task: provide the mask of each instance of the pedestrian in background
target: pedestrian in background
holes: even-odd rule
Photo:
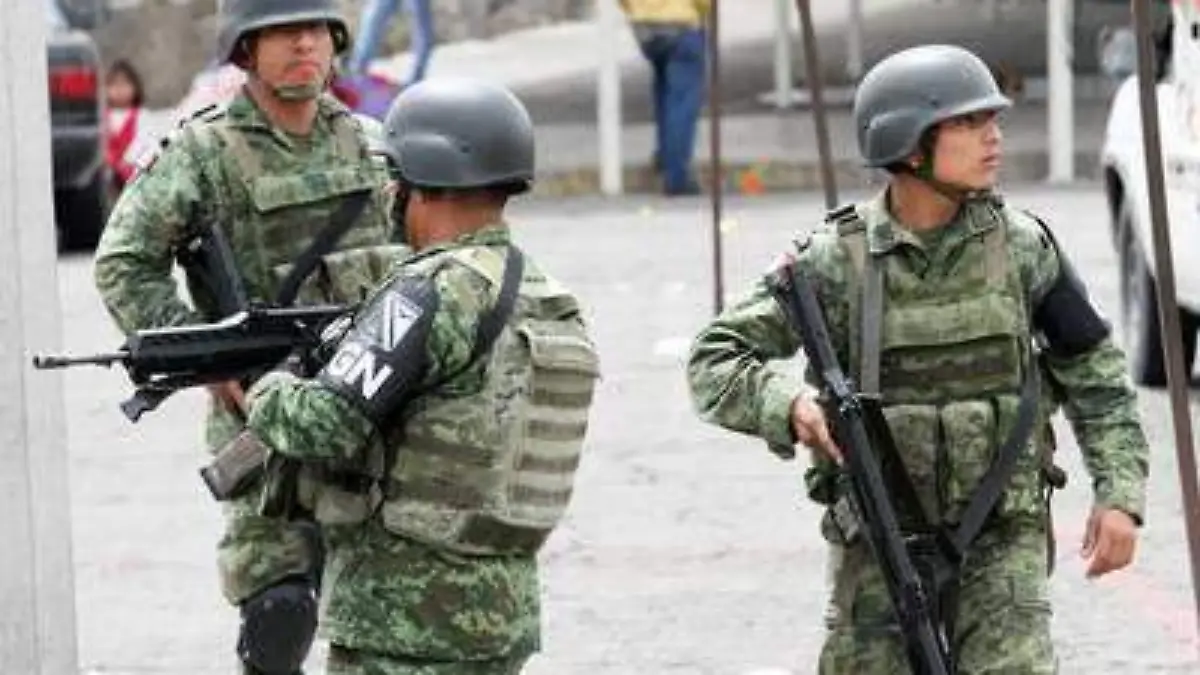
[[[353,77],[366,75],[370,60],[375,56],[380,41],[384,36],[400,0],[366,0],[360,22],[358,33],[347,68],[348,74]],[[400,85],[405,87],[424,79],[435,41],[431,4],[430,0],[402,0],[411,19],[410,32],[410,49],[413,59],[409,75]]]
[[[692,165],[697,123],[705,92],[705,61],[706,37],[704,27],[712,0],[621,0],[621,5],[627,15],[641,50],[653,70],[652,95],[655,113],[656,133],[655,165],[661,175],[664,193],[671,196],[699,194],[699,188]]]
[[[140,115],[144,102],[144,92],[140,75],[129,61],[120,58],[109,67],[105,82],[106,108],[106,162],[112,177],[112,186],[114,193],[119,193],[132,176],[136,167],[135,162],[147,145],[147,140],[140,124]]]

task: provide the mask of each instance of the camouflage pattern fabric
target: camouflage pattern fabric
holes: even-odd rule
[[[977,542],[964,573],[952,642],[960,674],[1047,675],[1058,672],[1050,632],[1051,612],[1046,571],[1046,533],[1038,528],[1022,528],[1009,531],[991,531]],[[827,638],[820,656],[818,672],[822,675],[910,675],[903,639],[893,622],[890,600],[878,567],[864,542],[848,547],[831,546],[831,563],[838,571],[826,616]]]
[[[902,345],[901,358],[921,367],[920,339],[905,345],[905,335],[931,339],[956,322],[951,316],[935,321],[939,300],[961,304],[963,290],[980,284],[979,267],[988,265],[986,239],[1002,226],[1010,275],[1028,307],[1040,299],[1059,275],[1060,262],[1046,234],[1034,220],[993,198],[969,201],[941,236],[924,241],[895,223],[887,211],[886,193],[857,207],[869,248],[885,271],[883,401],[899,449],[928,510],[951,521],[991,461],[1015,416],[1016,398],[1003,392],[1003,384],[971,385],[971,362],[955,380],[925,379],[925,390],[909,379],[887,383],[888,347]],[[1088,352],[1067,360],[1043,354],[1038,375],[1054,385],[1041,388],[1040,427],[1020,456],[1017,471],[976,548],[981,550],[997,530],[1046,530],[1039,456],[1050,441],[1049,413],[1061,403],[1084,454],[1098,506],[1122,509],[1140,520],[1143,511],[1148,451],[1119,349],[1108,338]],[[761,437],[775,453],[788,458],[795,451],[790,418],[791,402],[816,380],[810,371],[803,380],[768,362],[793,357],[801,344],[762,281],[749,296],[728,309],[696,336],[687,367],[694,406],[704,419],[733,430]],[[849,374],[859,374],[858,315],[860,292],[849,232],[827,227],[798,244],[797,265],[813,280],[827,320],[835,352]],[[1037,578],[1021,579],[1023,589],[1038,589],[1046,573],[1044,541],[1035,547],[1042,553],[1035,569],[1022,561],[1029,548],[1019,543],[994,543],[998,569],[1031,570]],[[869,585],[857,582],[852,550],[836,558],[832,573],[847,609],[870,601]],[[823,662],[842,663],[863,647],[854,631],[833,633]],[[835,468],[826,460],[817,460],[805,475],[812,498],[827,504],[834,496],[823,489]],[[921,314],[890,311],[912,305],[916,298],[930,307],[928,326],[906,331]],[[977,631],[961,630],[960,653],[987,653],[975,641],[991,639]],[[960,627],[983,619],[968,592],[960,609]],[[962,323],[966,332],[995,322],[988,316]],[[821,531],[836,549],[841,543],[826,518]],[[857,613],[843,611],[841,621],[857,625]],[[984,657],[974,669],[961,672],[991,672]],[[1032,329],[1014,325],[1017,334],[1028,336]],[[998,663],[1007,657],[1002,650],[992,656]],[[896,664],[862,672],[886,672]]]
[[[389,525],[377,501],[364,494],[356,508],[347,508],[348,496],[332,480],[309,497],[327,533],[329,550],[322,631],[332,644],[359,654],[356,664],[331,662],[331,672],[410,673],[456,673],[489,672],[479,663],[518,664],[538,648],[540,633],[537,564],[534,551],[501,546],[506,554],[472,555],[453,550],[442,542],[423,540]],[[471,360],[478,323],[497,301],[497,281],[464,264],[442,264],[439,260],[468,258],[471,248],[502,259],[510,238],[506,227],[494,226],[418,252],[397,268],[396,275],[431,274],[440,299],[426,343],[427,368],[417,389],[425,392],[396,414],[405,421],[443,400],[474,397],[485,388],[493,371],[507,367],[487,358]],[[316,380],[302,380],[284,373],[260,381],[250,392],[251,406],[248,428],[277,453],[304,462],[320,481],[321,467],[371,476],[379,457],[393,451],[397,466],[421,451],[405,445],[400,432],[383,439],[360,410]],[[463,411],[466,416],[446,432],[485,445],[503,436],[490,436],[486,426],[466,422],[478,418],[474,411]],[[526,255],[524,280],[537,279],[544,275]],[[455,495],[470,486],[441,482],[444,495]],[[530,300],[523,282],[518,307]],[[358,524],[348,513],[355,511],[367,520]],[[503,410],[503,401],[493,401],[491,410]],[[495,477],[503,476],[503,465],[490,473]],[[385,497],[395,496],[385,484]]]
[[[209,111],[174,131],[160,153],[146,163],[115,206],[95,254],[95,283],[110,314],[124,332],[217,319],[213,297],[189,279],[190,303],[180,294],[171,272],[180,248],[207,223],[216,222],[228,236],[250,300],[272,302],[291,263],[328,224],[330,215],[352,194],[370,191],[370,201],[358,220],[302,287],[296,304],[356,302],[382,279],[393,262],[406,253],[402,247],[386,246],[393,235],[382,187],[388,179],[385,166],[370,157],[349,112],[332,98],[321,97],[313,133],[300,139],[273,127],[251,99],[242,93],[224,110]],[[233,605],[284,577],[304,572],[313,564],[305,548],[297,545],[299,535],[276,521],[257,516],[258,495],[254,492],[226,506],[227,528],[218,548],[223,593]],[[242,428],[241,418],[213,404],[208,415],[204,442],[215,452]]]
[[[528,657],[511,658],[483,661],[443,663],[406,659],[351,650],[332,644],[326,670],[327,675],[520,675]]]

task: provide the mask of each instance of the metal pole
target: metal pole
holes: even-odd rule
[[[719,0],[713,0],[708,20],[708,98],[711,162],[710,181],[711,213],[711,233],[713,252],[713,295],[714,313],[718,314],[723,310],[724,296],[723,259],[721,224],[723,219],[722,185],[723,181],[723,164],[721,142],[721,105],[719,27]]]
[[[791,9],[789,0],[775,0],[775,49],[774,56],[775,104],[776,108],[782,110],[791,107],[791,93],[794,86],[792,68],[790,11]]]
[[[863,17],[862,0],[848,0],[848,18],[846,75],[851,82],[857,82],[864,72]]]
[[[838,204],[837,190],[831,155],[827,117],[819,57],[811,11],[810,0],[796,0],[801,25],[808,85],[812,99],[812,109],[814,120],[826,207],[833,210]]]
[[[39,675],[78,674],[67,458],[60,376],[33,372],[29,355],[35,348],[56,351],[61,335],[56,273],[54,215],[52,209],[44,16],[39,2],[8,2],[4,20],[0,22],[0,178],[0,302],[0,381],[6,384],[0,411],[0,629],[0,672]]]
[[[600,62],[597,82],[598,86],[597,107],[600,172],[600,188],[602,193],[609,196],[621,195],[623,191],[623,181],[621,139],[621,87],[617,40],[620,12],[614,0],[598,0],[596,20],[600,53]]]
[[[1175,278],[1167,217],[1162,151],[1154,74],[1155,52],[1152,39],[1149,0],[1130,0],[1138,46],[1137,73],[1148,186],[1160,321],[1175,435],[1175,442],[1189,550],[1198,635],[1200,632],[1200,490],[1197,485],[1197,469],[1188,404],[1188,377],[1184,364],[1181,327],[1175,288]]]
[[[1047,45],[1049,140],[1050,144],[1048,180],[1052,182],[1068,182],[1074,179],[1074,85],[1072,68],[1073,52],[1072,41],[1074,17],[1073,0],[1050,0],[1047,4]]]

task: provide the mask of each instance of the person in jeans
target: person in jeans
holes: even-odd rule
[[[655,112],[656,134],[655,164],[662,177],[664,193],[668,195],[684,195],[700,193],[692,164],[697,122],[705,93],[705,56],[706,40],[704,26],[711,4],[711,0],[621,0],[621,4],[630,22],[641,50],[653,70],[652,94]]]
[[[364,6],[358,33],[348,65],[348,74],[352,76],[364,75],[390,22],[401,0],[367,0]],[[433,48],[434,36],[432,12],[430,0],[404,0],[406,10],[412,19],[410,34],[410,49],[413,54],[412,66],[408,78],[400,84],[405,87],[424,79]]]

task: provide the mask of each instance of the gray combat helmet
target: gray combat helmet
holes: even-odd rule
[[[534,175],[534,131],[527,109],[507,88],[489,82],[462,78],[430,78],[408,87],[392,102],[384,123],[392,160],[403,181],[417,187],[455,189],[507,186],[518,192],[528,189]]]
[[[349,32],[347,24],[336,5],[336,0],[221,0],[218,21],[218,57],[221,63],[230,62],[239,41],[251,32],[272,26],[319,21],[328,22],[336,51],[339,55],[349,44]]]
[[[868,71],[857,88],[852,115],[861,154],[868,166],[882,168],[903,160],[917,150],[922,135],[931,127],[953,117],[977,112],[1006,109],[1012,102],[1001,93],[991,72],[981,59],[963,48],[946,45],[926,45],[905,50],[885,58]]]

